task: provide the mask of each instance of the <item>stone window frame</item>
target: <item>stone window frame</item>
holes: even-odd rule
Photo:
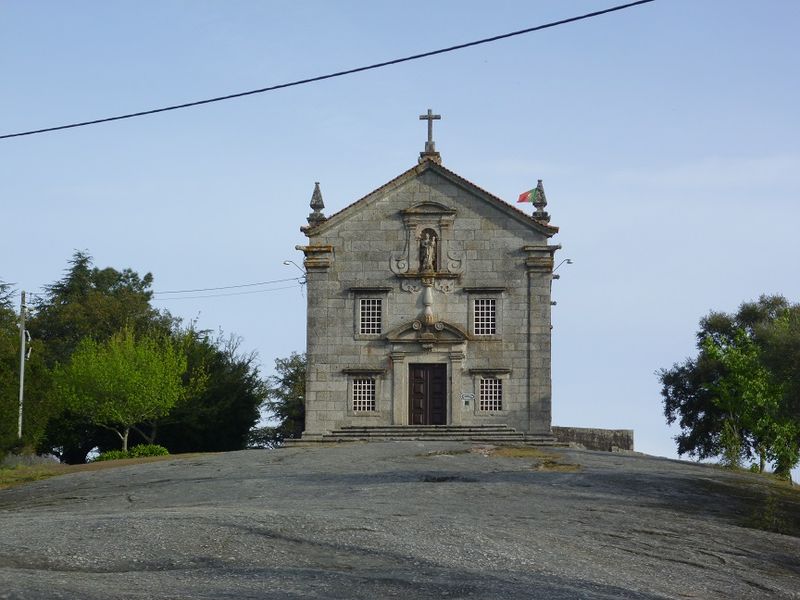
[[[357,367],[343,369],[342,371],[347,377],[347,415],[353,417],[373,417],[380,416],[383,411],[381,404],[383,385],[383,381],[386,370],[381,368],[374,368]],[[357,387],[356,381],[368,380],[373,382],[375,410],[356,410],[354,405],[356,400]]]
[[[353,376],[351,384],[352,388],[351,401],[351,410],[355,413],[370,412],[372,413],[377,412],[377,406],[376,381],[374,377],[357,377]]]
[[[469,372],[473,377],[474,403],[473,410],[476,417],[488,417],[507,414],[509,407],[509,385],[511,369],[505,368],[484,368],[482,369],[470,369]],[[481,410],[481,380],[498,380],[501,392],[501,408],[498,410]]]
[[[473,320],[473,329],[472,333],[477,336],[497,335],[497,298],[491,297],[473,297],[472,302],[473,308],[472,312]]]
[[[381,339],[388,329],[387,325],[388,321],[388,312],[389,308],[388,293],[392,288],[388,287],[362,286],[349,288],[354,296],[353,312],[354,334],[354,339],[359,340],[372,340]],[[361,333],[361,300],[376,300],[380,301],[381,313],[381,323],[380,332],[376,333]]]
[[[494,340],[501,339],[503,332],[503,307],[506,288],[494,287],[469,287],[464,289],[468,295],[468,332],[478,340]],[[495,333],[488,334],[475,332],[475,308],[476,300],[494,300],[495,314],[494,312],[495,326]]]
[[[495,376],[484,376],[479,377],[478,412],[502,412],[504,407],[503,388],[503,380]]]
[[[358,335],[379,335],[383,333],[384,327],[384,319],[383,315],[384,309],[383,302],[383,298],[368,296],[358,296],[358,310],[359,316],[358,321]]]

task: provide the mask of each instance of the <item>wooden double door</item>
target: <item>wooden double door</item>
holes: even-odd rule
[[[409,364],[409,425],[444,425],[447,421],[447,364]]]

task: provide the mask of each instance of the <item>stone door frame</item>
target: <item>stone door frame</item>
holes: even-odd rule
[[[420,351],[396,351],[391,353],[391,413],[393,425],[409,425],[410,402],[409,387],[410,364],[446,364],[446,424],[461,424],[461,417],[460,402],[462,390],[464,351],[454,351],[449,348],[435,349],[431,351],[423,351],[420,347]]]

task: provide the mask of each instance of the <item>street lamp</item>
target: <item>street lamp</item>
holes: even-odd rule
[[[307,272],[302,268],[295,262],[291,260],[284,260],[283,265],[289,266],[293,266],[303,273],[303,278],[298,281],[303,286],[306,282],[306,278]]]
[[[565,263],[569,265],[573,264],[573,260],[568,258],[567,258],[563,260],[553,269],[554,274],[555,272],[561,265],[565,264]]]
[[[560,279],[560,274],[555,274],[555,272],[561,265],[565,264],[565,263],[569,265],[573,264],[573,260],[568,258],[563,260],[553,269],[553,273],[552,278],[555,279]]]

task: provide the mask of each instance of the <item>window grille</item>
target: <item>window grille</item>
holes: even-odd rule
[[[498,378],[481,378],[480,383],[479,410],[482,411],[493,412],[502,410],[502,380]]]
[[[361,378],[359,379],[354,379],[352,388],[353,392],[353,412],[371,412],[376,411],[376,383],[374,379],[368,378]]]
[[[359,334],[380,334],[382,330],[382,300],[379,298],[362,298],[360,301],[360,307]]]
[[[496,322],[496,299],[492,298],[476,298],[474,301],[474,334],[479,335],[493,335],[497,333]]]

